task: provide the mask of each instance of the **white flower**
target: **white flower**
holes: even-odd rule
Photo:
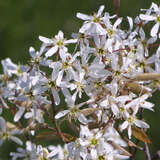
[[[0,143],[0,147],[2,145],[4,141],[8,139],[9,140],[11,140],[16,143],[20,145],[24,144],[23,143],[20,139],[13,135],[19,134],[23,133],[19,130],[15,129],[10,131],[7,127],[6,125],[6,121],[1,117],[0,118],[0,138],[1,136]]]
[[[154,13],[155,14],[151,14],[151,15],[147,13],[145,14],[140,14],[140,18],[143,20],[148,21],[155,21],[156,23],[152,28],[150,33],[152,37],[158,36],[157,35],[159,29],[160,23],[160,7],[158,7],[158,5],[154,3],[152,3],[151,8],[151,9]]]
[[[120,124],[120,130],[122,131],[126,129],[128,129],[128,135],[129,139],[131,139],[132,131],[132,127],[131,129],[132,125],[135,125],[140,128],[144,129],[145,128],[149,128],[149,125],[145,122],[141,120],[138,120],[135,115],[136,113],[135,111],[132,115],[128,114],[130,113],[126,114],[126,119],[122,124],[121,126]]]
[[[59,31],[57,35],[52,39],[44,38],[46,37],[39,36],[39,39],[43,42],[45,46],[51,46],[51,48],[45,53],[46,57],[49,57],[55,54],[58,50],[59,48],[59,52],[61,59],[64,55],[68,50],[68,49],[64,46],[71,43],[75,43],[78,41],[75,39],[66,40],[64,37],[64,35],[62,31]]]
[[[102,13],[104,9],[104,8],[103,4],[102,7],[101,5],[97,13],[97,14],[92,15],[94,16],[89,16],[85,14],[79,13],[78,12],[76,16],[81,19],[86,21],[84,22],[83,26],[80,28],[79,32],[81,33],[84,33],[88,35],[105,35],[106,33],[105,29],[103,28],[101,24],[102,20],[103,16],[102,18]]]
[[[83,124],[87,124],[88,122],[87,118],[81,113],[79,108],[80,108],[86,103],[84,102],[79,104],[75,104],[76,99],[76,95],[75,93],[72,97],[71,95],[67,89],[65,88],[63,88],[62,91],[65,97],[65,100],[67,104],[69,109],[61,111],[60,112],[56,114],[55,119],[58,119],[63,117],[68,114],[69,114],[69,117],[72,118],[76,118]]]

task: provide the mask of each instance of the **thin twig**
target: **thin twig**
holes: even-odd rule
[[[119,16],[118,14],[119,14],[120,1],[121,0],[114,0],[114,5],[116,13],[116,17],[118,20]]]
[[[149,150],[148,144],[146,142],[144,145],[144,150],[146,157],[147,160],[151,160],[151,156]]]
[[[50,97],[52,105],[53,118],[55,122],[55,116],[56,112],[55,107],[54,97],[53,96],[51,92]]]

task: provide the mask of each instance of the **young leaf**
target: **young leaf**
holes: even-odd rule
[[[136,127],[132,127],[132,132],[134,137],[143,142],[147,143],[151,143],[150,139],[149,138],[144,131]]]

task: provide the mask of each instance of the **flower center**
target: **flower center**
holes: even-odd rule
[[[58,40],[56,44],[60,47],[65,45],[64,44],[63,40],[59,40],[59,42]]]
[[[102,88],[102,82],[98,81],[97,83],[96,81],[94,87],[97,89]]]
[[[97,51],[98,55],[103,55],[104,54],[104,50],[102,48],[98,49],[98,53]]]
[[[93,15],[93,20],[91,20],[95,23],[96,23],[100,22],[100,18],[96,17],[96,15]]]
[[[114,30],[112,29],[107,29],[108,36],[111,37],[113,36],[114,32]]]
[[[49,80],[48,85],[51,89],[52,88],[56,86],[55,82],[51,80]]]
[[[82,91],[83,88],[85,88],[85,85],[80,82],[75,82],[76,86],[77,84],[77,89],[80,91]]]
[[[160,16],[157,16],[157,22],[160,23]]]
[[[99,155],[98,158],[98,160],[105,160],[106,159],[104,155]]]
[[[134,122],[135,118],[136,117],[131,116],[128,118],[128,122],[131,124]]]
[[[95,138],[93,138],[90,140],[90,144],[95,146],[98,145],[98,140]]]
[[[63,69],[66,70],[70,67],[70,65],[67,61],[63,63],[62,66]]]

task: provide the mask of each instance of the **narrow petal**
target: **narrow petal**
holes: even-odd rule
[[[39,36],[39,40],[43,42],[44,43],[48,43],[49,44],[53,43],[53,40],[50,39],[42,36]]]
[[[77,12],[76,17],[83,20],[91,20],[92,17],[85,14],[79,13],[78,14]]]
[[[115,29],[119,26],[122,21],[122,18],[118,18],[114,24],[113,29]]]
[[[5,121],[1,116],[0,119],[0,127],[4,133],[6,130],[6,125]]]
[[[76,39],[72,39],[64,41],[64,44],[77,43],[78,40]]]
[[[32,117],[33,115],[33,113],[32,112],[28,112],[23,116],[27,119],[28,119]]]
[[[53,47],[46,52],[45,55],[46,57],[50,57],[51,56],[55,53],[57,52],[58,48],[58,46],[55,46]]]
[[[157,23],[152,27],[151,32],[151,36],[153,37],[157,36],[158,30],[159,30],[159,26],[160,24],[158,23]]]
[[[119,112],[119,110],[117,106],[118,105],[112,104],[111,107],[112,111],[115,116],[118,116]]]
[[[69,110],[65,110],[63,111],[62,111],[57,114],[56,113],[55,119],[58,119],[63,117],[70,112]]]
[[[35,53],[35,49],[32,47],[29,48],[29,53],[32,58],[34,58],[36,54]]]
[[[145,33],[143,29],[141,27],[139,31],[141,39],[141,40],[145,40]]]
[[[63,70],[59,72],[56,82],[57,86],[60,86],[60,82],[61,83],[64,71]]]
[[[81,33],[85,33],[87,31],[88,32],[91,27],[91,23],[86,23],[80,28],[79,32]]]
[[[10,136],[9,139],[10,139],[16,143],[20,145],[23,145],[23,142],[18,138],[14,136]]]
[[[136,126],[140,127],[141,128],[149,128],[149,125],[143,121],[141,120],[136,119],[134,122]]]
[[[129,139],[131,139],[132,131],[131,126],[129,126],[128,129],[128,135]]]
[[[14,121],[16,122],[19,121],[19,120],[23,114],[25,110],[25,107],[18,107],[19,109],[16,113],[14,117]]]
[[[98,11],[97,16],[97,17],[101,16],[104,9],[105,8],[104,5],[101,5]]]
[[[54,98],[55,104],[58,105],[60,104],[60,100],[58,92],[53,88],[50,90],[52,90],[52,94]]]
[[[130,30],[129,28],[130,32],[133,28],[133,22],[132,18],[127,16],[128,22],[129,22]]]
[[[159,12],[160,11],[158,5],[152,2],[151,8],[153,8],[155,12]]]
[[[142,14],[140,14],[140,18],[143,20],[150,21],[152,21],[156,19],[156,17],[148,15]]]
[[[85,125],[89,122],[88,121],[87,119],[82,113],[78,112],[77,114],[79,122],[80,122]]]
[[[128,121],[127,121],[123,122],[123,123],[120,127],[121,131],[122,131],[128,127]]]
[[[60,30],[58,33],[58,37],[59,39],[63,39],[64,37],[64,33]]]

